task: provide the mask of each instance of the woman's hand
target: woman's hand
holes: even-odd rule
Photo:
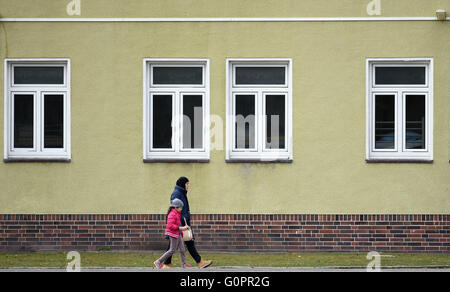
[[[185,231],[190,229],[190,227],[188,226],[184,226],[179,228],[181,229],[179,230]]]

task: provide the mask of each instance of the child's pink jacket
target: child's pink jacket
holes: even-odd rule
[[[179,225],[180,226],[181,213],[180,213],[174,209],[172,209],[168,216],[167,220],[167,224],[166,228],[165,235],[176,238],[178,238],[180,235]]]

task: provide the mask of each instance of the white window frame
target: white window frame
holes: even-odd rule
[[[210,156],[210,134],[209,130],[210,120],[209,85],[210,81],[209,72],[209,59],[145,58],[143,61],[143,124],[143,158],[144,162],[209,162]],[[165,94],[173,96],[172,105],[173,120],[172,149],[156,149],[152,148],[153,130],[151,117],[153,100],[151,97],[155,94]],[[183,136],[183,122],[182,109],[183,95],[193,95],[203,95],[203,147],[200,149],[184,149],[182,140]],[[153,84],[152,75],[152,71],[155,66],[174,67],[203,67],[203,81],[201,85],[197,84],[187,85],[157,85]]]
[[[366,162],[433,162],[433,58],[370,58],[366,60]],[[406,136],[404,132],[406,130],[405,123],[406,116],[405,109],[406,104],[405,99],[405,95],[425,95],[426,100],[425,105],[426,124],[425,149],[405,149],[405,142]],[[395,95],[395,121],[396,125],[395,134],[395,149],[375,149],[375,95]],[[375,85],[375,68],[380,66],[411,67],[425,67],[426,77],[426,85]]]
[[[4,66],[4,162],[23,161],[63,161],[67,162],[71,161],[70,120],[70,59],[66,58],[29,58],[25,59],[5,59]],[[14,141],[13,137],[14,133],[14,94],[32,94],[34,97],[34,132],[33,136],[34,142],[34,148],[14,148]],[[64,144],[62,149],[44,148],[44,95],[54,95],[56,94],[64,96]],[[13,77],[13,69],[20,66],[33,67],[31,66],[41,67],[62,66],[64,69],[64,84],[14,84]]]
[[[226,162],[293,162],[292,128],[292,58],[228,58],[226,61],[226,108],[227,115],[226,122]],[[256,137],[254,149],[235,149],[235,96],[240,94],[249,95],[255,94],[256,101],[255,106],[256,113],[255,120],[255,127]],[[285,116],[285,149],[266,149],[265,140],[265,97],[272,94],[286,96],[285,107],[286,107]],[[236,67],[272,67],[270,66],[285,67],[285,84],[271,85],[236,85],[235,78]]]

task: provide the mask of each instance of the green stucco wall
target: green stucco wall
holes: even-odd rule
[[[273,22],[267,23],[227,22],[127,23],[10,22],[0,23],[0,58],[71,58],[71,121],[72,163],[0,163],[0,213],[158,213],[166,211],[170,194],[177,178],[183,174],[191,179],[190,201],[192,212],[197,213],[450,213],[449,117],[450,103],[450,21],[403,22]],[[210,163],[143,163],[142,158],[142,58],[210,58],[211,113],[225,118],[225,59],[242,57],[257,58],[272,57],[293,59],[293,163],[225,163],[225,151],[212,150]],[[434,160],[432,164],[408,163],[365,163],[366,114],[366,57],[434,57]],[[234,17],[365,16],[365,5],[370,1],[210,1],[82,1],[82,17]],[[0,17],[66,17],[64,1],[2,1],[0,5]],[[449,1],[383,1],[383,16],[433,16],[436,9],[450,9]],[[0,129],[4,126],[3,106],[1,102]],[[3,134],[0,149],[3,154]],[[1,65],[0,76],[5,76]]]

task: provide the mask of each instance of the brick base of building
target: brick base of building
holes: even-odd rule
[[[274,215],[247,214],[243,215],[231,214],[195,214],[191,220],[196,240],[196,244],[200,252],[366,252],[370,251],[424,253],[450,253],[450,215]],[[164,238],[165,215],[134,214],[126,215],[115,214],[107,215],[0,215],[0,252],[25,251],[55,251],[138,250],[150,250],[161,251],[167,247],[167,242]]]

